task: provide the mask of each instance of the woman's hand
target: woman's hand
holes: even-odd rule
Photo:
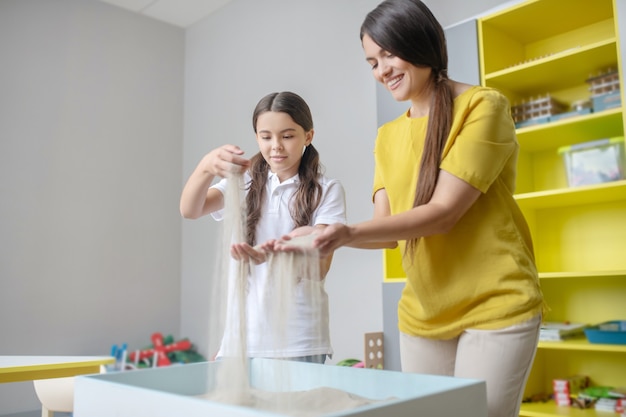
[[[337,223],[329,225],[318,232],[313,241],[313,246],[319,250],[320,256],[326,256],[333,253],[338,248],[351,242],[352,238],[352,231],[349,226],[341,223]]]
[[[287,252],[302,251],[308,249],[318,249],[321,259],[333,253],[335,249],[345,245],[352,240],[352,231],[350,227],[341,223],[336,223],[322,227],[316,227],[306,226],[298,228],[277,240],[269,241],[262,245],[263,249],[267,251],[282,251]]]
[[[313,227],[311,226],[304,226],[295,229],[287,235],[283,236],[279,239],[271,239],[260,246],[266,253],[285,252],[309,252],[314,251],[319,257],[319,279],[323,280],[326,276],[329,270],[332,260],[333,251],[324,254],[320,253],[313,244],[314,241],[318,234],[328,226],[319,224]]]
[[[259,246],[252,247],[247,243],[237,243],[232,245],[231,246],[231,255],[234,259],[244,261],[251,262],[256,265],[260,264],[266,261],[266,252]]]

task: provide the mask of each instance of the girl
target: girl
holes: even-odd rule
[[[270,93],[260,100],[253,113],[253,126],[260,151],[249,160],[243,157],[243,151],[235,145],[224,145],[205,155],[191,175],[182,192],[180,207],[182,217],[195,219],[210,213],[216,220],[221,220],[226,184],[232,173],[244,172],[246,213],[245,233],[246,241],[233,244],[230,252],[236,260],[249,261],[253,264],[248,278],[246,292],[247,338],[247,356],[252,357],[283,358],[320,363],[324,363],[327,356],[332,354],[329,332],[327,295],[324,289],[324,279],[330,267],[333,252],[328,252],[319,261],[319,276],[299,279],[294,289],[289,316],[284,321],[284,341],[273,340],[267,335],[278,334],[272,327],[278,326],[269,313],[277,301],[268,296],[267,287],[270,283],[265,253],[261,248],[262,244],[277,238],[299,227],[308,230],[319,230],[332,223],[346,223],[344,187],[337,181],[323,176],[318,152],[312,144],[314,133],[312,117],[309,107],[301,97],[291,92]],[[224,178],[212,187],[214,177]]]

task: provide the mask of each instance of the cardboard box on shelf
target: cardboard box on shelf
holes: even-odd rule
[[[555,402],[561,406],[570,405],[570,397],[576,395],[582,390],[589,386],[589,377],[585,375],[574,375],[569,377],[556,379],[553,380],[553,391]]]

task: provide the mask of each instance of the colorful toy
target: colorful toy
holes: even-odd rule
[[[140,362],[145,363],[151,358],[153,361],[151,366],[169,366],[172,362],[181,363],[204,362],[206,359],[196,352],[188,339],[184,339],[176,342],[171,335],[164,338],[161,333],[156,332],[151,335],[152,346],[139,351],[136,351],[129,354],[129,361],[139,364]]]
[[[364,362],[358,359],[348,358],[350,359],[345,359],[341,361],[340,361],[335,365],[339,366],[342,366],[360,368],[364,368]]]

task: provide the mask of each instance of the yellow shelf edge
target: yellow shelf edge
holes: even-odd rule
[[[595,409],[591,408],[582,410],[574,407],[562,406],[557,406],[553,400],[550,400],[544,403],[522,403],[519,414],[520,417],[555,417],[559,416],[580,417],[614,416],[619,416],[615,413],[598,413]]]
[[[613,44],[617,44],[617,39],[613,37],[600,42],[595,42],[587,45],[583,45],[562,51],[560,51],[546,57],[536,59],[526,63],[516,65],[500,70],[488,73],[485,74],[485,81],[491,81],[498,78],[521,71],[527,70],[527,69],[548,64],[554,61],[560,60],[569,56],[577,55],[581,53]]]
[[[585,121],[604,118],[604,117],[622,113],[622,107],[616,107],[598,112],[594,112],[571,117],[545,123],[532,125],[523,127],[517,129],[516,133],[518,140],[523,141],[524,135],[539,130],[546,130],[559,128],[566,125],[575,124]]]
[[[537,344],[539,349],[547,349],[569,351],[602,352],[603,353],[626,353],[626,345],[612,344],[600,344],[588,342],[586,338],[583,337],[574,339],[561,341],[541,341]]]
[[[527,208],[531,209],[560,207],[584,205],[585,204],[618,201],[626,200],[626,179],[596,184],[571,187],[517,194],[514,197],[522,209]]]
[[[383,281],[385,283],[406,282],[406,277],[395,277],[391,278],[389,277],[385,277]]]
[[[549,272],[539,272],[539,279],[556,279],[579,278],[587,278],[610,277],[626,277],[626,270],[615,270],[611,271],[571,271]]]
[[[509,14],[514,13],[520,9],[523,9],[532,4],[541,1],[539,0],[527,0],[529,1],[518,3],[520,4],[515,4],[510,7],[500,10],[486,16],[482,17],[478,19],[480,23],[489,22],[490,20],[494,20],[504,15],[508,15]]]
[[[517,128],[516,133],[521,151],[530,153],[552,149],[556,151],[559,147],[588,141],[592,138],[612,137],[623,135],[623,110],[621,106],[601,111],[568,117],[563,119]]]

